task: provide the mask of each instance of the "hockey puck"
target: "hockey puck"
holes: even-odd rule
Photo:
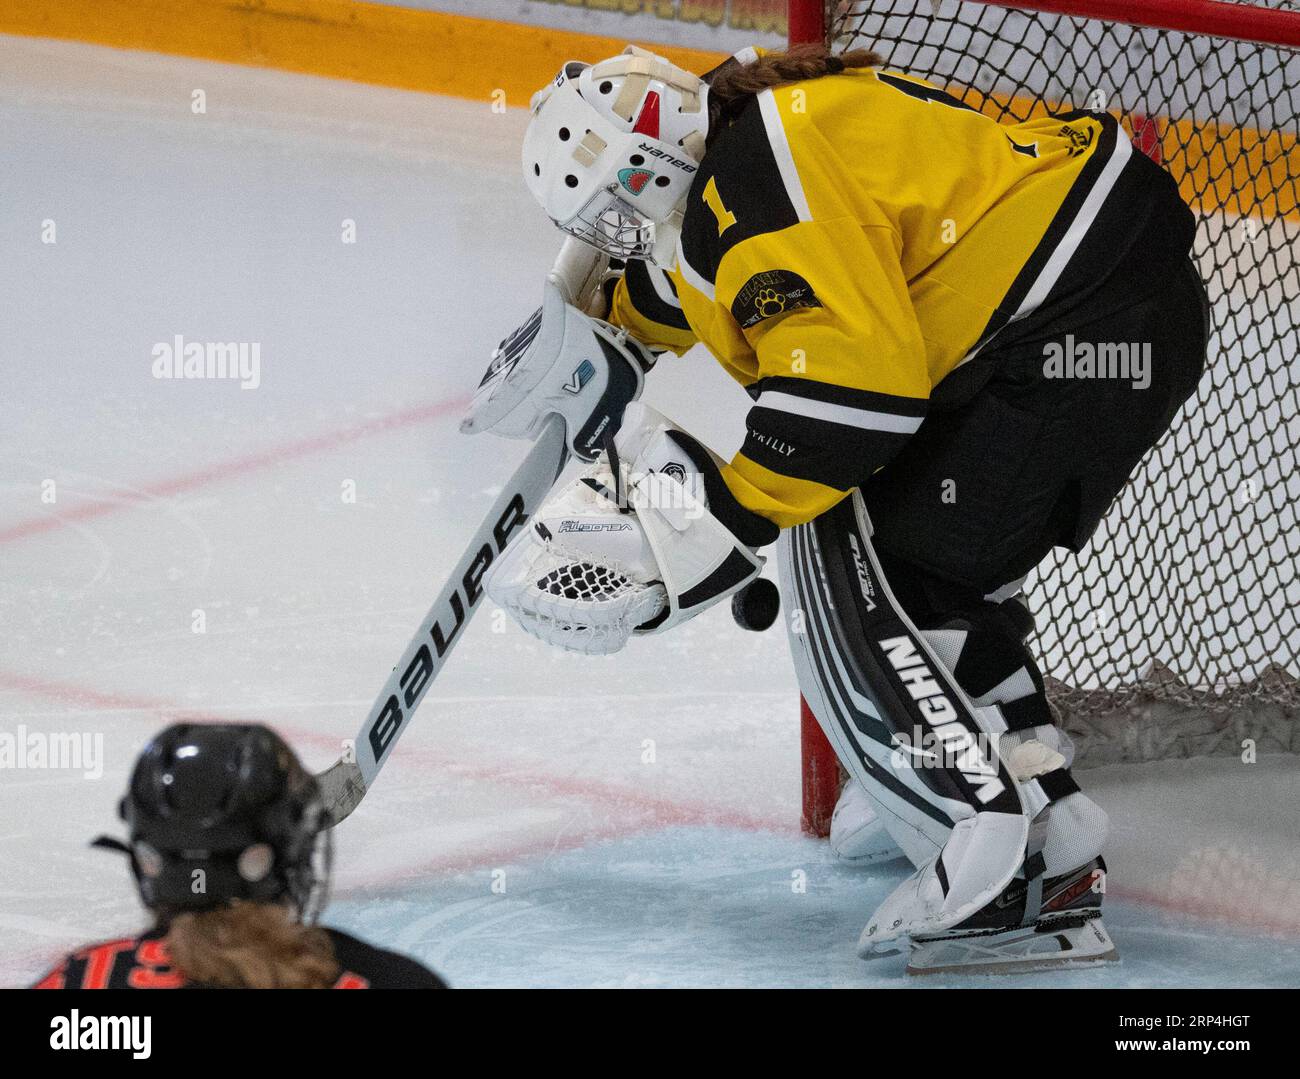
[[[780,600],[778,588],[772,581],[765,578],[758,578],[733,596],[731,604],[734,620],[743,628],[753,631],[763,631],[768,629],[775,621],[779,612]]]

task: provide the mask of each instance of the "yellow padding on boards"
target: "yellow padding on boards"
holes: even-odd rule
[[[554,78],[565,60],[599,61],[623,50],[626,40],[349,0],[1,0],[0,32],[66,39],[272,68],[489,101],[496,91],[504,91],[506,105],[526,107],[532,93]],[[651,44],[647,46],[686,69],[701,73],[720,62],[726,54]]]

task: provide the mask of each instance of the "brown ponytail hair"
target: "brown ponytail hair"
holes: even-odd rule
[[[235,902],[228,906],[202,911],[177,914],[169,923],[165,941],[174,968],[190,981],[225,988],[331,988],[341,973],[329,936],[320,928],[300,924],[287,906],[269,903]]]
[[[884,62],[879,55],[868,49],[855,49],[834,55],[825,44],[793,45],[786,50],[763,53],[753,63],[743,64],[733,60],[723,64],[709,78],[709,127],[710,136],[730,124],[753,96],[766,89],[794,82],[804,81],[841,73],[847,69],[879,66]]]

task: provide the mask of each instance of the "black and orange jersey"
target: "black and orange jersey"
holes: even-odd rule
[[[155,930],[141,936],[98,943],[70,954],[31,987],[35,989],[199,989],[211,987],[190,981],[173,966],[162,930]],[[343,932],[327,928],[341,972],[331,989],[412,989],[447,988],[440,978],[420,964],[402,955],[374,947]]]
[[[1164,195],[1177,202],[1173,180],[1136,152],[1110,115],[1079,112],[1002,124],[929,83],[900,72],[865,67],[760,92],[712,142],[688,196],[673,270],[630,269],[614,291],[610,318],[649,344],[679,352],[701,341],[754,399],[743,447],[723,473],[741,504],[784,527],[811,520],[884,465],[921,424],[938,387],[996,338],[1004,343],[1070,292],[1086,291],[1106,276],[1153,199],[1154,173],[1166,180]],[[1103,221],[1114,240],[1086,243]],[[1193,216],[1178,202],[1189,230]]]

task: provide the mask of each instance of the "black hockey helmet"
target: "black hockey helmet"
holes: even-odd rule
[[[269,728],[256,724],[175,724],[153,738],[137,761],[119,813],[129,828],[129,856],[143,903],[159,915],[216,907],[237,899],[266,902],[288,901],[305,915],[320,882],[315,863],[318,839],[326,824],[319,786],[285,742]]]

